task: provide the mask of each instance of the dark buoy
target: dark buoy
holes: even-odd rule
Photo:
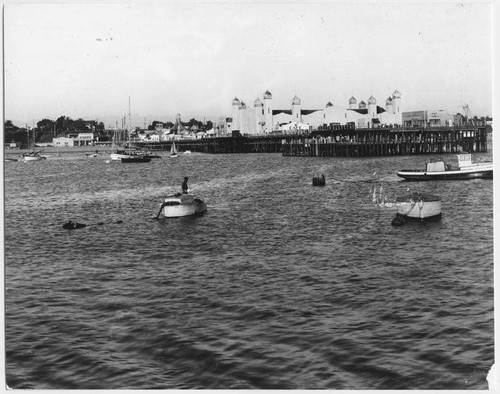
[[[320,177],[313,177],[313,181],[312,182],[313,186],[325,186],[325,176],[323,175]]]
[[[63,224],[63,228],[68,230],[80,228],[86,227],[86,224],[83,224],[71,221],[70,219],[67,223]]]
[[[397,213],[396,218],[395,216],[391,222],[391,225],[394,226],[401,226],[405,224],[405,222],[402,216],[398,214]]]

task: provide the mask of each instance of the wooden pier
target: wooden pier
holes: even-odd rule
[[[349,157],[411,155],[438,153],[477,152],[487,152],[487,133],[485,127],[477,127],[473,128],[430,128],[414,129],[392,128],[336,130],[328,136],[320,130],[316,137],[300,138],[283,142],[282,152],[284,156],[325,156],[329,157],[338,156]]]
[[[479,152],[487,152],[488,148],[486,127],[398,128],[355,129],[351,127],[324,127],[304,135],[292,135],[288,134],[255,136],[214,137],[198,139],[182,140],[174,140],[178,150],[216,154],[239,153],[281,153],[285,156],[296,156],[351,157],[374,156],[415,155],[436,153]],[[134,144],[141,149],[169,151],[173,141],[162,142],[141,142]]]

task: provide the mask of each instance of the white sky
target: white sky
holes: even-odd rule
[[[372,93],[383,107],[386,99],[396,88],[402,92],[402,110],[441,109],[459,113],[463,104],[468,104],[474,116],[492,115],[492,22],[491,5],[486,2],[409,3],[361,2],[352,3],[320,2],[219,2],[84,3],[55,3],[5,4],[4,13],[5,118],[20,126],[46,117],[54,120],[61,115],[87,119],[118,119],[128,111],[128,99],[130,95],[133,115],[147,118],[147,122],[161,118],[174,120],[177,112],[186,121],[193,117],[199,120],[230,116],[232,99],[236,96],[250,105],[267,90],[272,91],[274,108],[288,108],[295,93],[301,98],[303,109],[324,108],[327,101],[345,108],[351,95],[365,102]]]

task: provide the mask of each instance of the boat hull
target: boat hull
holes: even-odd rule
[[[124,158],[128,158],[131,156],[129,155],[117,153],[111,153],[110,155],[110,159],[114,161],[120,161]]]
[[[45,160],[46,158],[42,156],[25,156],[23,159],[23,161],[38,161]]]
[[[124,163],[147,163],[151,161],[151,158],[147,157],[135,156],[137,157],[131,156],[130,157],[124,158],[121,159],[121,162]]]
[[[164,203],[162,205],[162,209],[161,211],[164,217],[169,218],[175,218],[195,215],[203,213],[207,211],[207,206],[204,201],[192,195],[186,194],[182,194],[180,195],[170,196],[166,198]]]
[[[427,219],[441,216],[441,199],[437,196],[421,194],[416,193],[412,195],[403,197],[399,197],[396,199],[397,211],[397,215],[407,218],[414,219]]]
[[[445,171],[433,172],[418,171],[406,170],[398,171],[396,175],[408,181],[417,181],[440,180],[459,180],[482,179],[493,179],[493,166],[490,167],[488,167],[473,169],[449,170]]]

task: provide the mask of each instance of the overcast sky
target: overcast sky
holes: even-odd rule
[[[221,116],[230,116],[232,98],[237,97],[250,105],[268,89],[272,94],[274,108],[288,108],[295,93],[301,98],[303,109],[324,108],[327,101],[345,108],[350,95],[365,101],[373,94],[381,107],[395,88],[402,93],[402,110],[441,109],[457,112],[467,103],[473,115],[492,115],[492,24],[491,5],[487,3],[450,2],[437,4],[426,2],[420,4],[373,2],[340,3],[332,2],[207,2],[44,4],[5,4],[4,17],[5,118],[22,124],[63,115],[73,118],[96,119],[119,118],[128,111],[128,97],[134,115],[147,118],[148,123],[160,116],[173,120],[178,112],[186,122],[191,118],[214,120]]]

